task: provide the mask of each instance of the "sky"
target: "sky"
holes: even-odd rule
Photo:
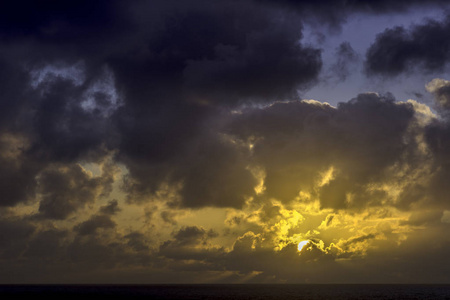
[[[90,1],[17,0],[0,2],[0,284],[50,283],[115,284],[206,283],[450,283],[450,46],[450,7],[447,1],[330,0],[322,1],[218,0]]]

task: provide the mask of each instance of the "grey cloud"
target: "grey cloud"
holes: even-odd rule
[[[123,237],[128,240],[127,245],[131,247],[134,250],[139,252],[141,251],[145,251],[145,252],[149,251],[149,248],[146,242],[146,240],[145,235],[139,232],[133,232]]]
[[[207,231],[201,227],[193,226],[189,226],[183,228],[178,231],[173,235],[176,242],[181,245],[187,245],[194,244],[201,240],[202,240],[216,236],[216,234],[213,230]]]
[[[116,55],[110,62],[126,101],[124,107],[118,110],[115,119],[119,134],[118,160],[126,165],[130,172],[125,185],[130,201],[137,201],[151,197],[162,185],[181,186],[179,205],[186,207],[216,206],[221,207],[240,207],[253,192],[255,181],[247,167],[245,152],[216,134],[212,120],[223,118],[223,111],[218,106],[233,106],[237,103],[249,101],[270,101],[275,98],[291,96],[295,89],[315,81],[321,66],[319,50],[301,45],[302,27],[298,20],[284,11],[271,11],[264,7],[255,7],[249,2],[238,9],[233,5],[222,1],[213,6],[208,5],[175,11],[163,11],[167,16],[148,38],[149,53],[134,56]],[[279,14],[287,16],[283,18],[274,17]]]
[[[110,200],[107,205],[103,206],[100,208],[100,212],[107,215],[114,215],[121,211],[121,209],[118,205],[118,201],[115,199],[111,200]]]
[[[207,98],[206,102],[232,104],[245,98],[254,100],[261,97],[268,101],[278,96],[291,94],[299,86],[314,81],[321,66],[319,51],[297,43],[302,36],[302,24],[283,10],[275,12],[263,7],[254,10],[254,4],[246,3],[244,9],[222,1],[216,5],[195,5],[179,10],[160,1],[145,5],[136,3],[125,8],[115,2],[101,2],[89,8],[98,19],[87,18],[86,23],[80,24],[78,17],[87,4],[81,2],[73,5],[44,6],[35,8],[41,15],[30,13],[26,22],[17,22],[5,16],[11,26],[2,28],[2,36],[10,42],[3,51],[8,59],[7,68],[17,70],[5,79],[3,105],[9,116],[16,116],[6,124],[19,123],[19,129],[31,142],[25,154],[31,163],[39,161],[42,165],[23,180],[32,197],[37,182],[32,179],[41,170],[55,161],[69,164],[80,160],[99,161],[110,150],[118,150],[117,159],[129,168],[131,181],[136,183],[131,190],[145,189],[141,194],[152,194],[165,180],[171,183],[184,182],[184,206],[201,206],[210,200],[216,206],[228,206],[223,200],[230,196],[235,207],[241,205],[243,199],[223,189],[216,192],[202,188],[203,183],[193,181],[190,177],[199,172],[205,183],[217,186],[220,181],[230,182],[230,177],[240,177],[242,181],[237,193],[251,194],[252,177],[243,165],[235,166],[241,158],[232,150],[223,152],[228,161],[217,167],[229,174],[221,176],[219,171],[200,172],[194,163],[185,170],[173,171],[182,155],[185,162],[200,155],[188,151],[192,140],[207,138],[198,134],[205,120],[218,113],[216,109],[204,107],[197,102]],[[107,67],[113,72],[117,89],[123,97],[123,107],[111,110],[111,118],[106,118],[102,112],[109,101],[107,94],[97,92],[93,97],[96,109],[84,109],[83,98],[91,85],[102,76],[100,69]],[[47,74],[38,85],[33,87],[30,80],[32,73],[56,64],[69,66],[80,63],[84,65],[83,76],[75,80],[55,74]],[[223,88],[217,95],[196,78],[214,78],[212,85]],[[139,13],[155,10],[162,12],[156,20],[138,18]],[[12,195],[11,200],[2,200],[12,206],[29,195]],[[34,51],[23,51],[30,38],[35,38]],[[222,66],[211,72],[199,67],[210,63]],[[52,201],[44,200],[41,210],[49,211]],[[212,145],[214,155],[222,155],[220,146]],[[230,87],[239,93],[237,99],[230,96]],[[18,13],[19,6],[14,5],[9,10],[11,14]],[[7,172],[12,181],[19,181],[12,172]],[[213,158],[204,157],[204,164],[212,163]],[[91,31],[83,31],[84,26],[93,26]],[[16,91],[28,91],[25,98]],[[235,49],[230,57],[225,49]],[[278,13],[287,15],[284,19],[276,17]],[[261,94],[259,86],[263,86],[268,89]],[[163,176],[150,177],[152,171]],[[91,39],[94,31],[99,38]],[[197,65],[195,75],[191,67]],[[120,29],[111,34],[111,28]],[[54,24],[65,24],[61,28]]]
[[[177,261],[170,266],[176,270],[192,270],[193,276],[197,270],[215,270],[224,268],[229,271],[235,271],[243,275],[249,275],[253,273],[260,274],[253,280],[260,283],[265,281],[276,282],[302,283],[311,282],[340,282],[381,283],[393,280],[398,280],[402,283],[427,281],[432,283],[436,278],[444,279],[449,277],[445,273],[445,267],[441,268],[438,267],[440,261],[445,265],[445,249],[448,245],[448,239],[440,236],[446,229],[442,227],[436,233],[429,229],[422,232],[413,233],[408,241],[394,247],[385,245],[384,250],[390,249],[388,255],[378,249],[373,249],[362,259],[349,260],[345,255],[341,257],[324,251],[313,242],[299,254],[297,250],[297,245],[291,244],[277,252],[261,247],[256,236],[250,234],[240,238],[235,244],[231,252],[219,254],[215,249],[199,251],[195,253],[181,249],[169,257]],[[368,234],[348,240],[349,245],[375,239],[376,234]],[[429,256],[418,264],[410,263],[426,252]],[[423,272],[418,272],[417,265],[427,270]],[[431,244],[423,245],[424,237]],[[188,263],[184,263],[185,259],[195,260]],[[438,270],[429,270],[437,266]]]
[[[81,235],[89,235],[94,233],[99,229],[110,229],[116,227],[116,222],[112,221],[110,216],[106,215],[95,215],[86,221],[81,223],[76,226],[75,226],[74,230],[80,234]]]
[[[438,78],[433,79],[433,80],[426,84],[427,91],[433,94],[436,105],[436,109],[437,109],[439,113],[444,114],[444,116],[449,117],[447,112],[450,108],[450,82],[446,80]]]
[[[330,140],[320,138],[318,133],[328,130],[327,124],[335,110],[328,105],[310,104],[304,102],[291,102],[289,103],[277,103],[264,109],[249,109],[241,114],[235,116],[229,130],[234,135],[246,142],[254,142],[252,162],[264,167],[266,175],[265,182],[267,195],[286,200],[295,197],[302,188],[306,189],[312,186],[314,180],[310,173],[329,165],[325,153],[328,146],[321,147],[320,143],[333,144]]]
[[[76,164],[65,166],[53,166],[43,171],[39,177],[39,191],[42,196],[39,207],[39,215],[46,218],[55,219],[64,219],[71,214],[80,208],[84,207],[88,203],[92,203],[101,193],[103,189],[104,177],[92,177],[83,170],[80,165]]]
[[[98,239],[94,236],[87,236],[87,238],[82,237],[74,240],[68,247],[67,254],[71,261],[80,264],[79,268],[85,268],[86,270],[90,270],[98,268],[111,269],[118,263],[117,259],[124,253],[123,245],[116,243],[110,243]]]
[[[0,60],[0,90],[2,91],[2,95],[0,98],[0,127],[2,130],[9,129],[18,129],[14,125],[18,126],[14,122],[20,119],[19,117],[20,113],[23,108],[25,99],[33,93],[29,93],[28,86],[30,79],[30,75],[22,68],[18,68],[14,60],[8,60],[6,56]]]
[[[223,249],[212,248],[209,242],[209,240],[218,234],[212,230],[206,230],[203,228],[195,226],[189,226],[182,228],[176,232],[173,233],[173,239],[166,241],[160,245],[158,254],[171,259],[180,260],[187,260],[189,259],[206,262],[211,262],[214,266],[214,261],[223,255]]]
[[[421,67],[421,72],[443,71],[448,64],[449,56],[448,45],[450,23],[450,19],[448,16],[442,21],[429,20],[422,24],[413,26],[407,29],[403,27],[398,27],[387,29],[378,35],[375,42],[371,45],[366,54],[366,70],[368,74],[374,74],[395,76],[405,72],[413,70],[417,67]]]
[[[44,230],[39,232],[29,241],[27,249],[25,253],[24,252],[24,257],[35,259],[41,259],[52,263],[61,259],[65,259],[65,255],[66,247],[65,240],[69,232],[64,230],[51,229],[49,230]]]
[[[325,221],[326,221],[326,226],[330,226],[331,225],[333,220],[335,216],[336,215],[328,215]]]
[[[27,243],[30,238],[37,228],[29,222],[19,219],[14,219],[2,218],[0,221],[0,260],[2,261],[6,259],[17,259],[27,248]]]
[[[39,165],[19,156],[18,158],[2,157],[1,152],[0,155],[0,163],[2,167],[0,171],[0,195],[1,193],[0,202],[0,206],[13,206],[20,202],[25,202],[31,200],[35,195],[36,182],[35,177],[39,171]],[[2,144],[1,140],[0,144]],[[0,147],[0,151],[2,151]]]
[[[297,90],[314,85],[322,68],[321,51],[303,41],[303,24],[314,18],[335,29],[352,12],[378,13],[400,11],[409,7],[406,1],[285,1],[274,3],[267,1],[151,1],[62,1],[49,3],[19,0],[0,4],[0,155],[0,206],[20,212],[19,204],[39,204],[38,213],[26,219],[0,217],[1,280],[89,281],[124,278],[126,272],[149,268],[149,278],[157,280],[161,270],[167,281],[173,276],[166,268],[185,272],[177,280],[205,271],[217,272],[230,271],[239,278],[263,271],[254,280],[304,280],[307,276],[314,281],[395,279],[396,267],[401,267],[405,278],[421,278],[408,263],[424,254],[407,248],[419,248],[421,238],[409,240],[391,258],[371,260],[373,271],[384,265],[386,269],[373,278],[360,278],[362,268],[326,255],[316,244],[299,256],[293,243],[278,252],[263,247],[257,234],[239,237],[230,252],[212,244],[212,240],[223,238],[213,231],[195,226],[181,228],[159,246],[143,232],[115,230],[120,209],[116,200],[112,200],[67,232],[56,228],[78,212],[111,194],[118,162],[129,171],[123,187],[131,203],[141,204],[152,200],[162,193],[166,208],[160,215],[167,226],[177,226],[170,208],[243,207],[249,199],[261,207],[259,218],[263,221],[280,218],[280,206],[267,204],[274,198],[288,207],[303,190],[319,200],[323,208],[352,209],[386,205],[387,193],[372,187],[392,183],[404,187],[396,202],[388,204],[408,212],[413,207],[427,207],[434,213],[414,215],[401,226],[430,224],[438,228],[439,235],[426,240],[437,247],[424,247],[434,268],[447,259],[446,225],[432,220],[448,207],[449,128],[445,111],[449,106],[447,84],[433,91],[437,98],[441,116],[424,127],[417,122],[415,107],[409,103],[398,103],[390,95],[362,94],[335,107],[312,101],[273,102],[298,99]],[[369,73],[397,75],[419,62],[429,72],[445,67],[448,59],[446,48],[449,23],[448,18],[440,23],[432,21],[406,29],[394,28],[381,33],[365,57]],[[356,55],[350,45],[345,43],[338,48],[335,69],[343,79],[349,73],[345,68]],[[429,181],[408,181],[422,163],[431,168]],[[77,163],[97,163],[103,167],[101,176],[92,176]],[[257,196],[254,188],[259,182],[254,170],[260,170],[266,189]],[[328,181],[319,186],[320,176],[332,166],[334,170]],[[427,154],[419,156],[418,143],[423,133]],[[233,225],[246,226],[244,217],[236,216]],[[74,66],[82,66],[79,73],[66,75]],[[435,276],[449,281],[446,269]],[[373,237],[368,235],[350,241],[356,243]],[[63,71],[44,73],[61,65]],[[107,236],[95,234],[106,230]],[[419,6],[419,1],[407,1]]]
[[[434,224],[437,223],[441,222],[441,219],[443,215],[443,211],[438,209],[439,210],[428,210],[416,212],[413,212],[407,221],[400,223],[403,224],[417,226]]]
[[[81,236],[92,235],[96,233],[100,229],[111,229],[115,228],[117,224],[112,220],[112,216],[121,210],[118,205],[118,201],[114,199],[114,200],[109,201],[107,205],[101,206],[97,214],[92,215],[89,219],[76,225],[73,229]]]
[[[14,115],[21,116],[16,122],[22,123],[20,129],[31,142],[25,154],[30,164],[37,161],[42,163],[37,169],[8,171],[9,178],[28,187],[28,192],[21,191],[2,202],[12,206],[33,196],[36,188],[35,176],[55,161],[69,165],[76,161],[98,162],[111,151],[115,151],[114,159],[127,167],[129,174],[124,186],[130,201],[144,201],[152,197],[164,184],[179,189],[179,199],[169,199],[172,205],[197,208],[207,206],[239,208],[250,197],[254,196],[254,188],[257,182],[249,168],[249,150],[216,133],[229,130],[213,120],[230,119],[223,109],[244,102],[269,102],[277,99],[296,98],[296,90],[315,82],[321,67],[320,50],[302,43],[302,23],[298,13],[287,10],[283,5],[276,7],[251,1],[239,5],[220,0],[214,5],[203,3],[178,7],[171,2],[120,4],[116,2],[100,2],[91,8],[98,19],[87,18],[86,23],[80,24],[77,17],[87,4],[83,1],[73,6],[41,7],[36,11],[49,10],[49,14],[33,15],[24,24],[10,19],[11,27],[2,28],[3,37],[10,42],[4,51],[9,60],[5,65],[10,69],[17,69],[4,90],[18,102],[1,102]],[[277,149],[256,144],[254,162],[267,167],[266,185],[268,194],[288,199],[300,191],[287,178],[300,182],[301,188],[310,188],[314,181],[309,175],[313,170],[326,168],[334,158],[323,152],[333,146],[335,135],[322,143],[319,139],[328,129],[340,136],[347,129],[326,125],[337,113],[329,107],[311,107],[306,121],[300,115],[288,121],[274,119],[281,126],[304,122],[304,140],[313,139],[311,146],[303,147],[303,141],[297,140],[297,145],[288,142],[289,134],[270,141],[275,148],[279,141],[288,145],[277,159],[263,158]],[[63,204],[69,197],[61,190],[50,191],[48,185],[40,208],[42,215],[61,219],[92,200],[93,194]],[[51,64],[73,65],[81,62],[84,66],[80,83],[58,75],[46,76],[33,90],[27,70],[39,70]],[[93,83],[101,79],[104,67],[108,69],[114,78],[113,87],[121,98],[121,104],[114,108],[105,92],[97,92],[93,97],[95,109],[83,109],[83,97]],[[380,169],[384,162],[369,149],[362,149],[372,160],[367,162]],[[9,86],[20,86],[28,84],[29,97],[20,98]],[[31,37],[36,37],[33,54],[26,58],[23,48]],[[346,43],[339,49],[340,57],[351,57],[353,53]],[[288,157],[311,157],[288,167]],[[91,33],[79,31],[90,25],[99,38],[93,39]],[[142,17],[152,11],[159,12],[154,19]],[[351,179],[361,175],[354,164]],[[62,22],[63,28],[52,28],[54,22]],[[101,113],[108,104],[109,118]],[[392,156],[397,156],[397,149],[388,149]],[[42,180],[49,176],[48,171],[43,171]],[[56,42],[62,36],[66,36],[60,44]],[[14,68],[19,63],[27,68]],[[285,172],[285,168],[291,168],[293,172]],[[26,178],[17,178],[20,172]],[[344,111],[344,105],[337,111]]]
[[[305,19],[315,24],[328,25],[330,31],[335,32],[340,30],[342,24],[346,21],[347,17],[353,14],[365,14],[370,15],[394,13],[402,13],[407,12],[412,9],[432,7],[436,6],[444,9],[448,3],[444,0],[436,0],[426,1],[416,0],[410,1],[406,0],[396,1],[383,0],[375,1],[366,0],[352,1],[341,1],[327,0],[318,2],[309,0],[284,0],[280,1],[266,0],[255,0],[255,2],[266,3],[278,7],[285,7],[289,9],[294,10],[302,14]]]
[[[434,205],[438,205],[442,208],[449,208],[448,201],[447,201],[449,194],[446,187],[446,179],[450,174],[450,166],[448,162],[450,157],[450,144],[448,140],[450,132],[449,96],[449,81],[437,78],[426,84],[426,89],[433,94],[435,101],[435,108],[440,117],[433,120],[425,129],[425,139],[432,154],[434,171],[433,174],[430,174],[429,189],[419,194],[423,200],[430,202]]]
[[[245,45],[234,45],[220,44],[215,47],[216,57],[199,61],[189,61],[184,73],[187,88],[192,89],[194,97],[207,100],[217,98],[226,101],[248,99],[252,100],[265,99],[279,99],[296,97],[296,88],[303,87],[317,77],[321,67],[320,51],[309,47],[303,47],[296,42],[301,39],[302,24],[286,22],[286,24],[265,24],[256,32],[249,33]]]
[[[265,183],[267,195],[286,201],[291,201],[302,191],[313,192],[320,172],[326,171],[331,165],[335,168],[334,177],[320,191],[321,202],[324,207],[344,208],[348,206],[355,207],[369,205],[379,205],[383,194],[367,191],[365,186],[370,183],[383,181],[388,168],[403,161],[403,156],[415,148],[415,143],[407,144],[405,139],[409,125],[415,123],[413,106],[407,103],[396,103],[389,96],[383,97],[373,94],[362,94],[347,103],[340,103],[337,108],[315,102],[300,102],[278,103],[263,109],[250,109],[235,117],[231,127],[231,132],[244,141],[254,142],[252,163],[263,167],[266,174]],[[353,203],[346,202],[346,196],[351,193],[356,195]]]
[[[428,228],[423,232],[412,233],[411,238],[406,242],[394,247],[384,245],[384,250],[376,249],[369,250],[369,255],[355,260],[350,260],[344,255],[340,256],[332,252],[327,252],[322,249],[313,241],[308,248],[304,248],[299,256],[296,244],[290,244],[278,252],[262,247],[259,238],[253,234],[247,234],[238,239],[230,252],[223,253],[215,249],[198,249],[178,247],[178,251],[167,252],[162,247],[159,254],[164,255],[172,261],[166,266],[176,271],[190,271],[193,277],[197,271],[207,271],[222,270],[233,271],[251,278],[251,274],[260,274],[253,280],[260,283],[265,281],[274,282],[304,283],[309,282],[340,282],[381,283],[392,280],[400,280],[400,282],[419,282],[424,280],[430,282],[438,278],[444,279],[449,277],[445,274],[445,267],[438,270],[428,270],[438,266],[442,258],[445,262],[445,250],[448,245],[448,239],[441,235],[447,228],[441,226],[436,232]],[[377,238],[375,234],[367,234],[348,240],[348,246]],[[425,253],[431,256],[419,264],[410,263]],[[417,272],[417,265],[428,269],[424,273]],[[197,239],[197,247],[202,244],[201,239]],[[232,276],[228,279],[233,282],[236,278]],[[383,251],[389,249],[389,256]],[[424,240],[432,243],[424,245]],[[225,277],[223,282],[228,282]]]
[[[72,162],[84,158],[93,160],[97,157],[105,154],[102,150],[101,146],[105,138],[104,134],[107,133],[106,123],[106,119],[100,115],[100,112],[90,112],[83,109],[81,105],[82,95],[85,91],[85,87],[81,86],[77,86],[70,80],[62,78],[50,78],[45,81],[39,89],[42,89],[42,96],[35,100],[36,104],[35,114],[31,116],[33,122],[30,126],[31,136],[33,142],[27,154],[41,161],[52,161]]]
[[[365,235],[350,239],[351,240],[348,240],[346,244],[349,245],[362,242],[368,240],[373,239],[377,236],[374,234],[369,234]]]
[[[160,184],[168,183],[173,185],[182,184],[179,192],[181,199],[169,200],[172,205],[197,208],[206,206],[229,207],[241,207],[247,197],[255,194],[253,189],[256,184],[256,180],[247,168],[247,151],[238,145],[234,144],[225,137],[216,136],[210,131],[189,142],[190,149],[185,150],[165,163],[162,162],[156,165],[132,165],[131,172],[133,176],[130,181],[126,183],[126,188],[130,194],[130,199],[135,201],[142,197],[150,195],[158,190]]]
[[[382,13],[407,10],[415,6],[426,6],[444,4],[447,2],[443,0],[433,0],[424,2],[419,0],[401,0],[393,2],[388,0],[372,1],[368,0],[352,1],[342,1],[326,0],[319,3],[309,0],[299,0],[301,1],[291,0],[274,1],[268,0],[257,0],[258,2],[275,3],[280,3],[284,5],[288,5],[302,9],[302,8],[316,10],[326,9],[326,12],[346,10],[349,12],[354,12],[358,11],[374,13]]]
[[[175,213],[169,210],[165,211],[162,211],[160,215],[162,219],[166,222],[170,224],[175,225],[177,224],[177,222],[174,217],[175,217]]]
[[[4,167],[0,188],[3,195],[0,202],[0,206],[13,206],[20,202],[25,202],[33,199],[37,191],[37,184],[36,177],[50,164],[54,162],[70,163],[75,160],[84,159],[97,161],[106,153],[105,148],[101,149],[102,139],[101,134],[104,128],[105,117],[98,118],[95,114],[84,111],[81,106],[82,95],[85,89],[75,85],[71,80],[48,75],[38,88],[31,87],[31,75],[27,73],[23,65],[24,62],[16,61],[16,71],[11,73],[8,77],[0,81],[6,86],[2,87],[3,95],[0,101],[5,116],[1,118],[0,131],[0,159]],[[11,58],[9,64],[13,64],[15,60]]]
[[[336,61],[331,67],[331,72],[341,80],[345,80],[351,73],[360,59],[358,54],[356,52],[351,46],[349,42],[343,42],[337,47],[335,51]]]

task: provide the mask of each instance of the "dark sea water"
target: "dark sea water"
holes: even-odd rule
[[[137,286],[127,285],[0,285],[0,294],[2,298],[18,296],[33,297],[37,296],[56,297],[53,299],[82,299],[88,296],[92,296],[96,299],[216,299],[236,299],[240,300],[265,299],[283,300],[296,299],[309,299],[313,300],[324,299],[331,299],[335,300],[344,299],[450,299],[450,285],[329,285],[244,285],[141,285]]]

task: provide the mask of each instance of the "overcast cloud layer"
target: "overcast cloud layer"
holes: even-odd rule
[[[408,28],[394,21],[424,9],[445,15],[446,1],[286,1],[191,1],[18,1],[0,4],[0,267],[0,283],[450,283],[450,190],[447,183],[450,175],[450,82],[445,77],[450,61],[450,17],[412,21]],[[356,41],[342,33],[342,26],[350,20],[370,16],[371,20],[388,15],[394,17],[362,53],[354,45]],[[337,105],[332,94],[328,99],[303,99],[302,95],[319,84],[355,86],[364,79],[374,87]],[[415,99],[396,98],[381,87],[425,77],[429,78]],[[331,45],[334,52],[331,59],[323,54]],[[298,249],[298,242],[307,241],[307,246]]]

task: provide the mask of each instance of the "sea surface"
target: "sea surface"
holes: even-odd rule
[[[38,296],[55,297],[51,299],[83,299],[83,297],[92,296],[96,299],[211,299],[235,299],[239,300],[268,299],[278,300],[305,299],[315,300],[324,299],[331,299],[335,300],[348,299],[450,299],[450,285],[378,285],[374,284],[368,285],[361,284],[353,285],[317,285],[313,284],[303,285],[290,285],[248,284],[230,285],[226,284],[214,285],[206,285],[0,285],[0,294],[2,298],[18,296],[33,297]]]

